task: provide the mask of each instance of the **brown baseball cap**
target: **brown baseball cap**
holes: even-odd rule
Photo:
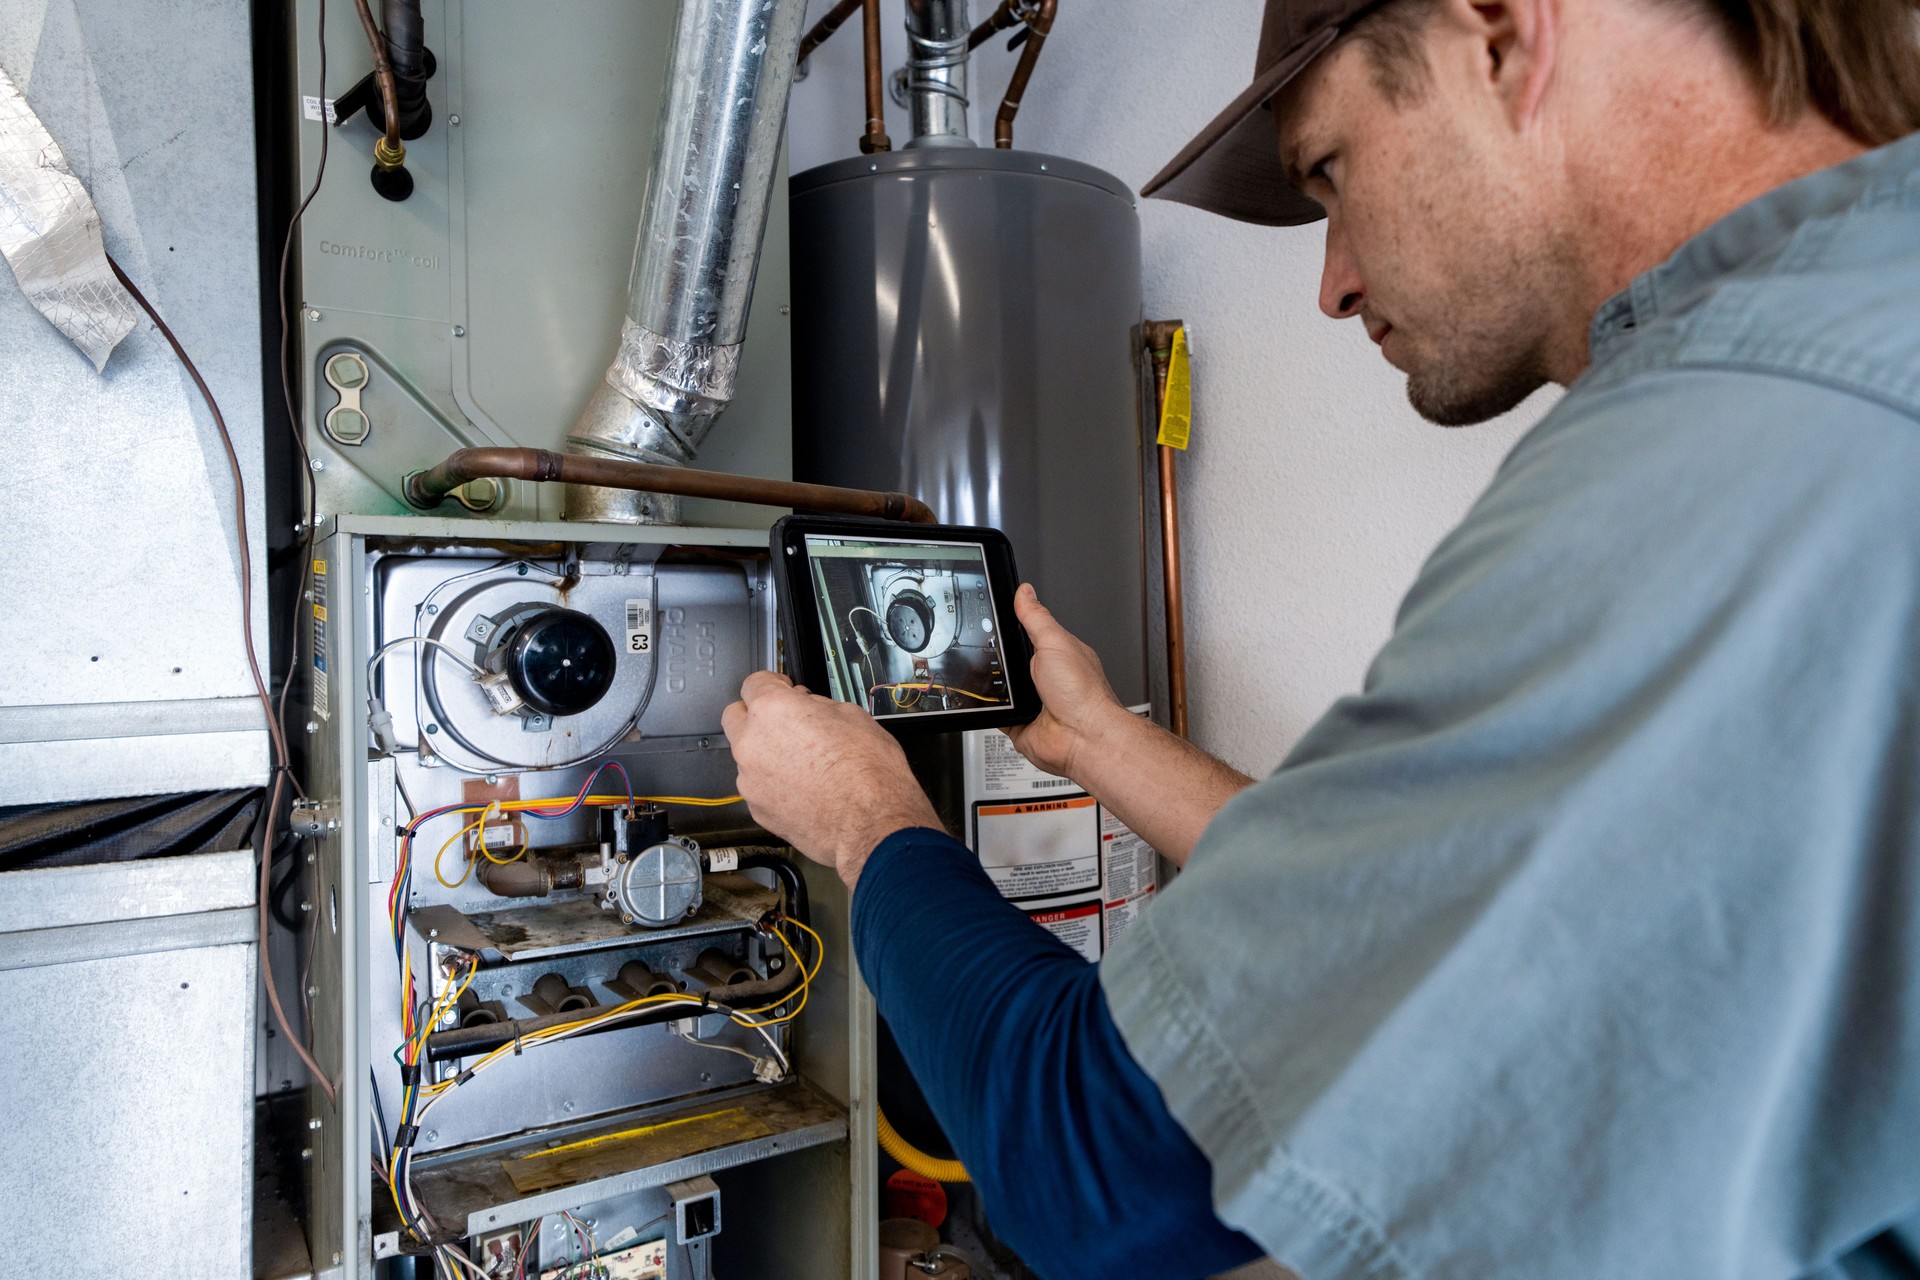
[[[1281,161],[1269,101],[1348,29],[1387,0],[1268,0],[1262,25],[1253,82],[1141,190],[1144,196],[1174,200],[1246,222],[1279,226],[1302,225],[1325,217],[1323,208],[1290,184]]]

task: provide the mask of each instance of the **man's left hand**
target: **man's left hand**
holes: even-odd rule
[[[722,721],[738,768],[738,788],[756,822],[817,862],[833,867],[851,889],[872,849],[893,832],[912,827],[941,828],[940,820],[914,776],[898,743],[864,709],[814,695],[773,672],[758,672],[744,681],[741,701],[728,706]]]

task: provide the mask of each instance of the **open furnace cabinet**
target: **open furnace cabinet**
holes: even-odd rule
[[[337,1106],[309,1088],[310,1237],[316,1274],[382,1278],[430,1274],[430,1246],[453,1245],[489,1275],[516,1276],[519,1252],[534,1238],[524,1274],[543,1277],[598,1250],[614,1276],[873,1276],[877,1213],[870,1001],[852,961],[845,889],[825,869],[759,847],[743,805],[626,807],[627,782],[638,797],[726,798],[736,781],[720,718],[748,672],[776,664],[775,612],[764,531],[495,521],[342,515],[321,525],[302,660],[308,671],[306,796],[293,817],[319,870],[309,941],[315,1054],[339,1087]],[[403,962],[412,976],[417,1052],[403,1050]],[[400,1197],[376,1170],[410,1141]],[[705,995],[757,1013],[750,1027],[688,999]],[[409,1107],[405,1057],[419,1062]],[[785,918],[805,915],[817,945]]]

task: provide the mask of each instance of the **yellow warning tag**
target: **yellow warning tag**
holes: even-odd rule
[[[1191,378],[1186,335],[1183,328],[1175,331],[1166,380],[1166,388],[1157,437],[1157,444],[1184,451],[1189,447],[1192,415]]]

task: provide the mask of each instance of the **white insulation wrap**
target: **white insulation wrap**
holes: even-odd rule
[[[4,67],[0,67],[0,248],[27,298],[102,371],[115,346],[131,331],[137,320],[136,304],[114,277],[106,259],[98,212],[84,187],[71,171],[66,158]]]

